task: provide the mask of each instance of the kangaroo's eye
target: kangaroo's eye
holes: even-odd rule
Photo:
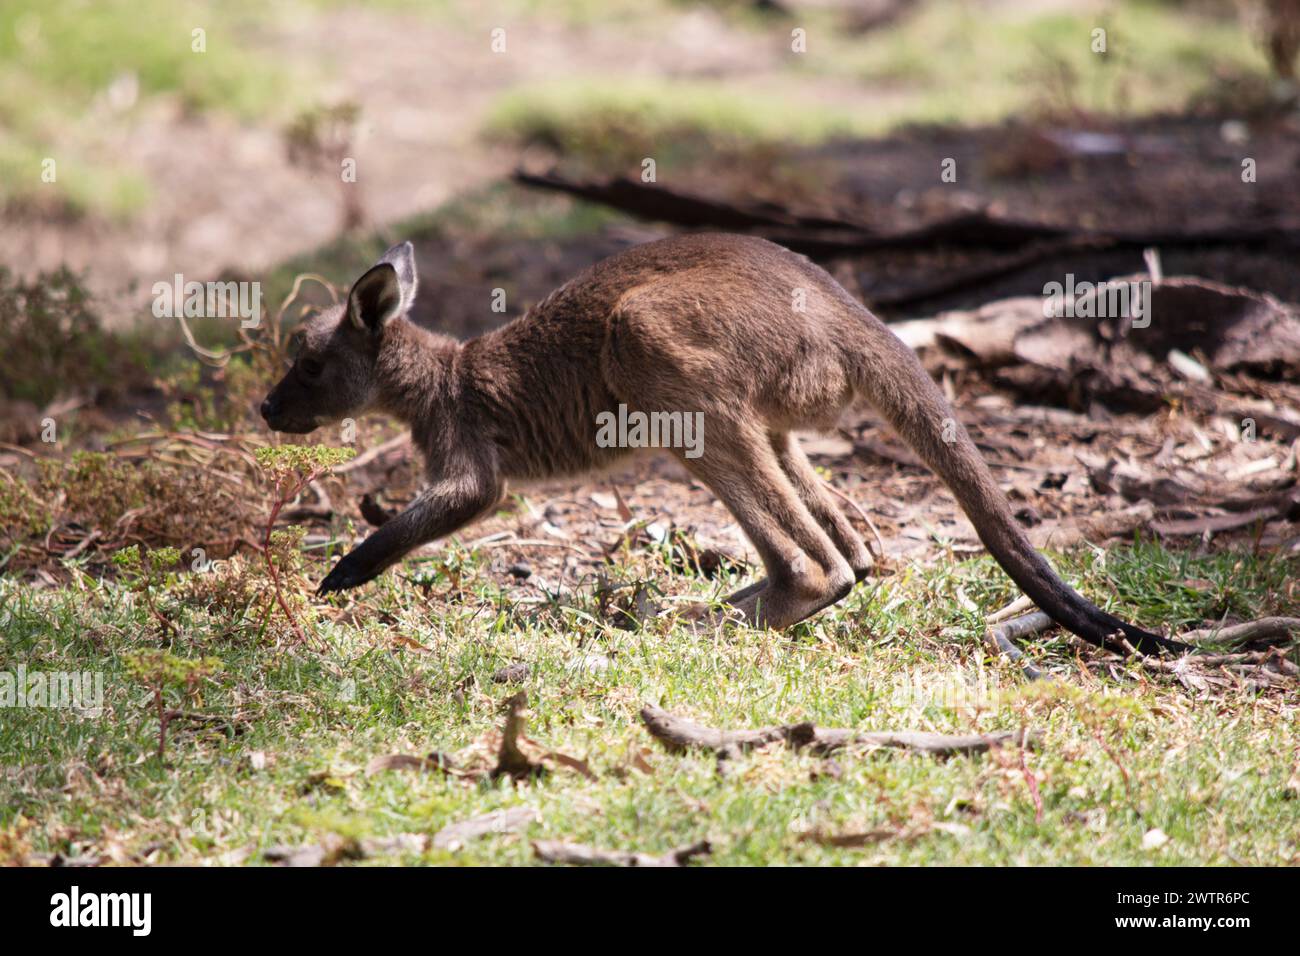
[[[298,364],[301,371],[307,378],[314,378],[320,375],[323,370],[322,363],[314,358],[304,357],[299,360]]]

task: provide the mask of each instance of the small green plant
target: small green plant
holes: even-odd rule
[[[26,481],[0,470],[0,551],[21,550],[29,539],[41,534],[50,527],[50,509]],[[8,557],[0,557],[0,567],[8,561]]]
[[[453,593],[462,593],[466,587],[466,578],[471,577],[479,566],[479,556],[474,550],[454,541],[446,543],[437,555],[428,559],[424,564],[412,577],[412,582],[419,586],[426,595],[438,581],[444,580],[448,582]]]
[[[163,626],[164,632],[174,635],[178,632],[175,626],[157,606],[157,594],[175,578],[173,569],[180,563],[181,556],[178,549],[171,547],[153,549],[142,555],[138,545],[132,545],[116,552],[111,560],[119,570],[123,583],[132,590],[142,595],[151,613]]]
[[[285,445],[258,449],[256,453],[256,461],[270,479],[275,495],[263,534],[262,549],[277,601],[300,643],[307,643],[307,638],[283,593],[280,575],[273,556],[274,546],[283,544],[285,539],[273,540],[274,525],[284,506],[298,496],[305,487],[355,455],[355,449],[329,447],[324,445],[308,446]]]
[[[170,722],[179,712],[167,710],[165,696],[168,688],[174,688],[191,700],[196,700],[200,683],[222,669],[224,663],[214,656],[195,659],[179,657],[161,648],[124,653],[123,660],[129,676],[149,689],[159,722],[159,731],[157,757],[161,763],[165,758],[166,731]]]

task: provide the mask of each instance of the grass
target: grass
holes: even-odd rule
[[[540,815],[525,835],[655,852],[710,837],[716,864],[1294,864],[1300,827],[1295,811],[1297,708],[1290,702],[1237,692],[1197,702],[1176,684],[1088,676],[1074,669],[1059,637],[1044,641],[1034,651],[1070,674],[1061,687],[1027,689],[1013,671],[982,658],[979,616],[954,609],[959,585],[986,610],[1009,600],[1013,591],[989,560],[914,568],[858,590],[842,605],[784,636],[746,629],[703,635],[653,620],[640,632],[605,627],[589,594],[531,621],[509,603],[486,572],[486,556],[459,551],[456,590],[435,561],[431,601],[392,572],[368,590],[354,622],[318,624],[325,651],[281,650],[229,632],[230,621],[188,611],[168,649],[181,658],[217,657],[224,666],[185,707],[220,718],[209,725],[171,725],[167,764],[152,756],[158,732],[146,689],[130,680],[125,660],[132,651],[159,646],[159,629],[136,594],[109,580],[79,575],[74,586],[43,592],[0,579],[1,670],[92,671],[104,675],[103,715],[83,718],[65,710],[12,709],[0,726],[0,830],[35,853],[108,847],[123,859],[191,862],[237,859],[239,851],[346,836],[424,833],[495,808],[529,806]],[[719,727],[809,719],[828,725],[962,732],[1032,726],[1045,732],[1042,749],[1026,758],[1044,804],[1039,821],[1017,750],[945,761],[898,753],[838,757],[839,777],[818,759],[782,750],[742,757],[720,778],[711,757],[668,755],[652,744],[635,714],[649,700]],[[1141,545],[1063,558],[1062,569],[1092,597],[1145,623],[1213,618],[1225,604],[1252,616],[1294,605],[1295,560],[1238,554],[1192,557]],[[534,784],[470,783],[420,771],[363,772],[368,760],[387,753],[467,752],[499,726],[498,704],[515,690],[490,681],[495,670],[519,660],[529,663],[530,738],[590,762],[595,781],[561,769]],[[493,834],[459,849],[374,855],[368,862],[525,863],[533,860],[527,838]],[[653,580],[668,590],[708,597],[714,585],[675,573],[657,551],[628,554],[609,572],[616,580]],[[802,839],[807,832],[874,831],[891,834],[861,849],[834,848]],[[583,669],[575,662],[595,652],[611,659],[607,670]],[[1155,828],[1169,837],[1158,849],[1142,841]],[[1187,576],[1214,582],[1210,589],[1179,587]],[[418,642],[424,652],[394,643],[394,633]]]
[[[244,0],[8,0],[0,8],[0,202],[70,215],[94,215],[121,222],[145,210],[153,197],[147,179],[129,165],[116,161],[101,139],[127,116],[139,113],[163,97],[171,97],[188,113],[219,112],[266,126],[285,121],[306,105],[306,94],[315,84],[256,41],[286,18],[313,16],[321,10],[363,6],[352,0],[307,0],[275,7]],[[490,19],[508,27],[544,16],[572,24],[652,19],[657,8],[630,2],[512,0],[494,5]],[[431,4],[410,0],[386,0],[380,6],[384,13],[425,16],[432,22],[477,31],[487,20],[475,6],[448,0]],[[138,93],[116,106],[108,91],[129,89],[133,84]],[[58,166],[54,182],[42,180],[43,161],[53,158]],[[195,52],[193,30],[204,29],[206,50]]]
[[[245,119],[273,117],[293,102],[294,80],[283,67],[250,50],[246,40],[249,31],[265,24],[268,15],[259,5],[243,2],[215,4],[198,0],[94,0],[6,0],[0,14],[0,201],[61,206],[67,211],[124,218],[144,207],[150,198],[147,184],[137,173],[106,157],[97,138],[116,111],[131,111],[161,95],[173,96],[187,112],[222,111]],[[116,84],[135,85],[138,95],[114,107],[107,91]],[[41,181],[41,160],[48,156],[59,162],[58,178],[53,184]],[[205,29],[206,50],[194,51],[192,30]]]
[[[1209,96],[1226,81],[1266,75],[1265,60],[1237,19],[1196,14],[1164,2],[1094,3],[1081,10],[1026,11],[1013,4],[991,4],[965,0],[933,0],[884,29],[861,34],[844,33],[835,12],[803,10],[792,20],[735,16],[733,27],[787,40],[793,23],[807,31],[807,52],[780,55],[770,63],[783,81],[778,92],[757,88],[749,77],[692,80],[595,77],[541,84],[502,95],[485,129],[494,138],[541,145],[623,167],[649,154],[659,158],[701,143],[708,148],[818,142],[845,136],[881,135],[907,125],[996,123],[1014,117],[1128,116],[1182,109]],[[828,79],[861,87],[855,102],[841,95],[825,102],[820,84]],[[1092,53],[1093,29],[1107,30],[1105,54]]]
[[[1028,13],[1011,4],[994,6],[962,0],[926,4],[898,29],[875,32],[849,48],[835,45],[827,56],[802,61],[809,70],[848,73],[876,87],[902,89],[909,95],[881,122],[992,123],[1026,112],[1081,112],[1123,116],[1181,109],[1204,92],[1223,73],[1263,73],[1266,63],[1237,19],[1199,15],[1166,2],[1094,3],[1091,9]],[[1093,53],[1093,30],[1106,30],[1106,52]]]
[[[830,138],[868,132],[869,126],[856,115],[815,103],[813,98],[740,91],[716,81],[659,79],[633,80],[590,77],[544,84],[507,93],[496,102],[484,128],[491,138],[542,144],[565,153],[586,156],[611,154],[626,164],[651,154],[661,161],[693,146],[722,147],[764,143],[812,143]]]

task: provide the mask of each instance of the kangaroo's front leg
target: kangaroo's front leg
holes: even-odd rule
[[[499,503],[504,495],[503,483],[487,474],[475,474],[440,480],[425,491],[405,510],[379,528],[360,545],[343,557],[321,583],[316,593],[321,595],[356,587],[373,579],[413,549],[454,532],[474,520]]]

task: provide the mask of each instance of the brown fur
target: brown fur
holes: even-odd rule
[[[751,623],[784,628],[843,598],[869,568],[868,551],[789,434],[792,429],[831,427],[854,398],[865,397],[951,488],[995,559],[1055,620],[1098,644],[1121,632],[1141,647],[1168,643],[1098,610],[1062,583],[1026,540],[975,447],[910,349],[817,266],[777,245],[751,237],[703,234],[676,237],[636,247],[595,265],[556,291],[523,317],[464,344],[415,326],[403,317],[416,291],[410,244],[396,247],[354,286],[347,304],[313,320],[294,370],[272,391],[262,409],[273,429],[295,432],[374,409],[406,422],[426,462],[429,490],[342,560],[320,586],[323,593],[368,581],[414,547],[450,533],[499,504],[509,482],[581,474],[613,463],[632,449],[598,447],[597,416],[625,404],[631,411],[703,412],[703,453],[695,459],[673,452],[729,508],[762,557],[768,577],[728,598]]]

